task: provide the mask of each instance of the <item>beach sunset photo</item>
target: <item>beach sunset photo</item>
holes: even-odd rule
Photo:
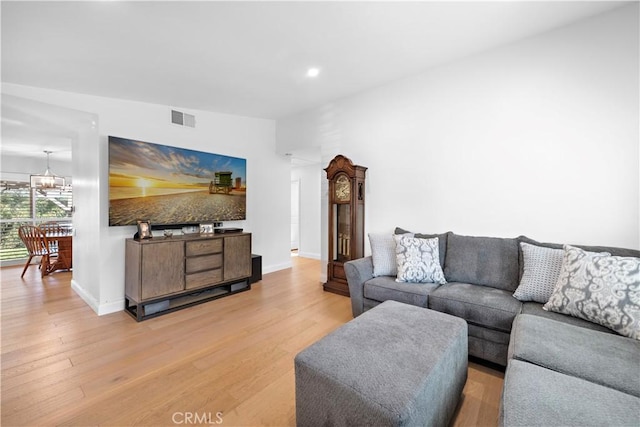
[[[135,225],[137,220],[148,220],[154,225],[165,225],[219,221],[242,220],[246,219],[246,159],[109,136],[109,226]]]

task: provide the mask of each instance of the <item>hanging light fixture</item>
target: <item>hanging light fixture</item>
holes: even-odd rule
[[[30,183],[31,187],[34,187],[47,189],[60,188],[65,186],[65,178],[57,176],[50,171],[49,160],[49,155],[53,152],[44,150],[47,156],[47,165],[44,174],[38,175],[30,175]]]

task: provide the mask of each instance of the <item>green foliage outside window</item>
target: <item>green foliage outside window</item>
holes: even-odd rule
[[[60,220],[66,222],[71,222],[72,188],[51,190],[33,190],[29,187],[29,183],[19,182],[3,182],[0,197],[0,229],[1,233],[0,250],[0,261],[28,258],[28,253],[24,245],[19,238],[18,233],[19,227],[24,224],[37,224],[52,220]]]

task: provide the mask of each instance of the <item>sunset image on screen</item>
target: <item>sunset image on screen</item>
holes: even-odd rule
[[[148,220],[153,224],[169,224],[200,223],[209,221],[236,220],[246,219],[246,160],[239,158],[109,136],[109,225],[134,225],[138,219]]]

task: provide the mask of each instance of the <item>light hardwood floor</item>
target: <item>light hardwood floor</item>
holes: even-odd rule
[[[351,319],[349,298],[323,292],[319,279],[320,261],[293,257],[294,268],[268,274],[249,291],[138,323],[123,311],[98,317],[70,288],[71,273],[57,272],[40,280],[37,267],[31,266],[24,278],[20,280],[21,267],[6,267],[1,270],[1,422],[3,426],[68,425],[80,426],[175,425],[213,424],[220,421],[227,426],[295,426],[294,357],[299,351]],[[471,362],[468,381],[453,426],[496,425],[503,373]]]

